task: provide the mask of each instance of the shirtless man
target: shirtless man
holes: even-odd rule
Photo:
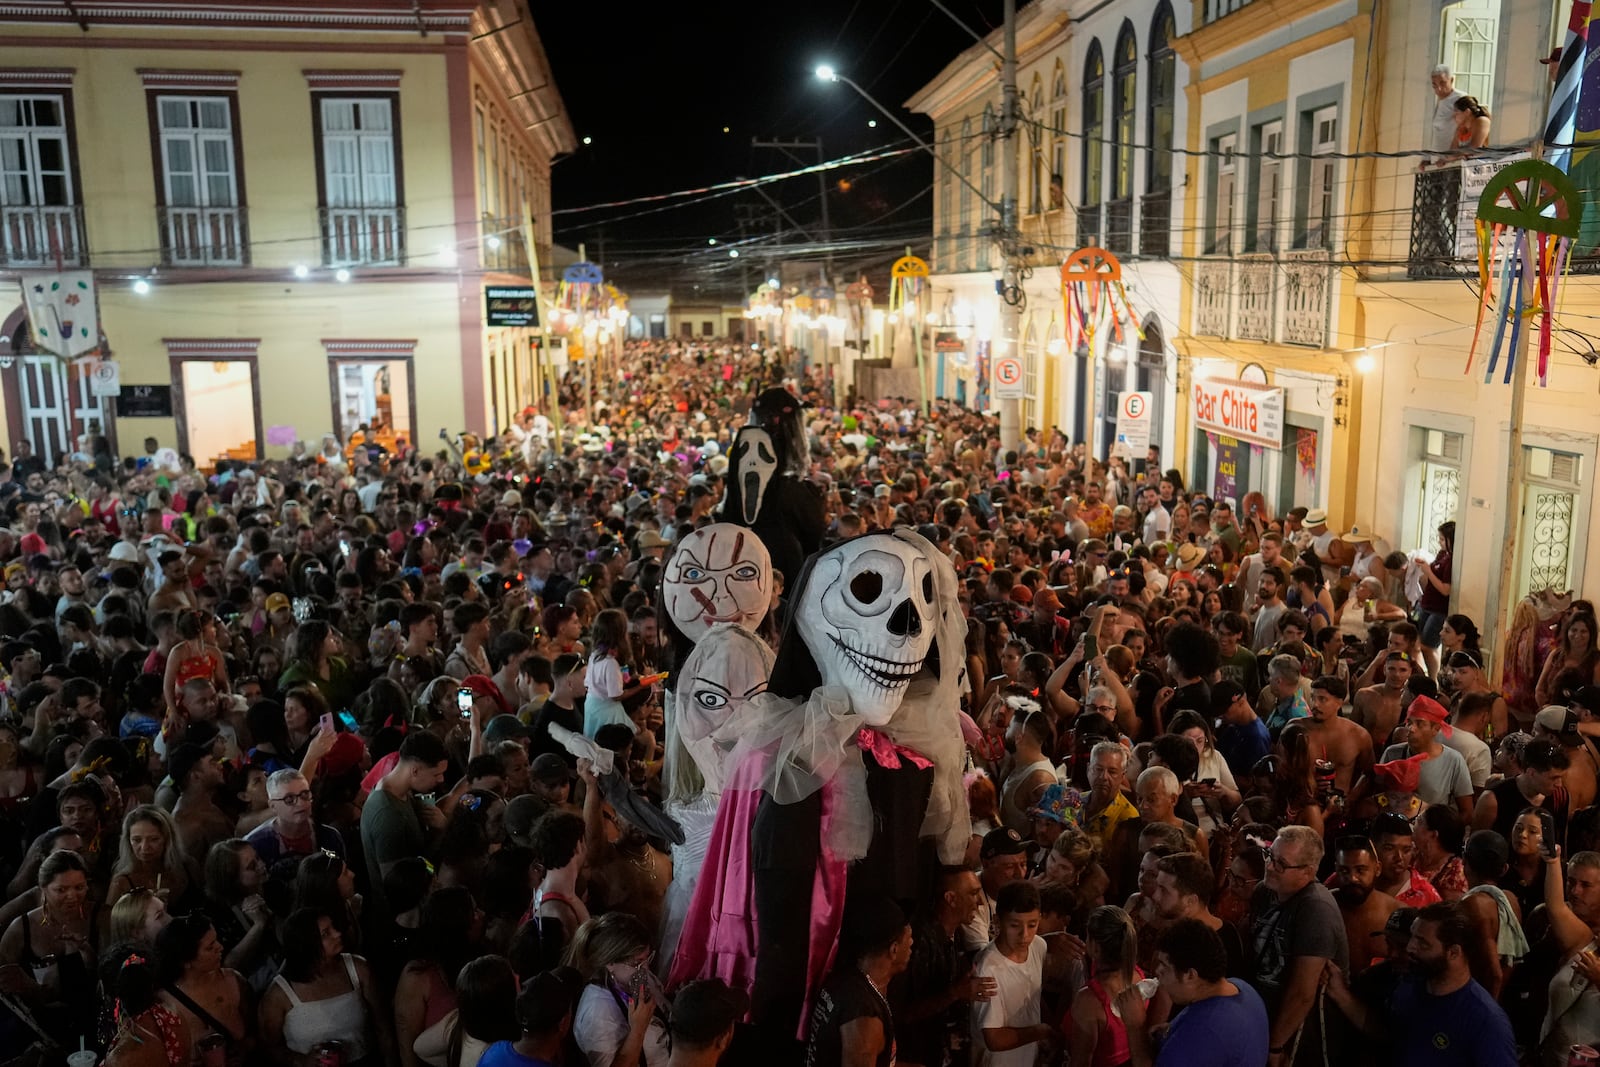
[[[177,746],[169,760],[169,770],[179,795],[172,816],[185,852],[193,856],[207,856],[212,845],[234,836],[234,821],[215,804],[214,793],[224,780],[221,766],[209,748],[185,743]]]
[[[1322,675],[1312,682],[1309,703],[1310,715],[1302,724],[1307,729],[1313,755],[1333,763],[1335,768],[1335,785],[1348,796],[1355,783],[1370,774],[1374,759],[1372,735],[1355,722],[1339,715],[1347,693],[1345,683],[1337,675]]]
[[[1410,657],[1400,654],[1389,654],[1384,663],[1383,670],[1384,682],[1368,686],[1356,692],[1351,720],[1368,731],[1373,751],[1380,751],[1388,745],[1390,737],[1401,718],[1402,702],[1413,667]]]
[[[1380,865],[1371,842],[1361,838],[1343,838],[1338,842],[1333,893],[1343,916],[1349,947],[1349,971],[1358,975],[1373,962],[1375,949],[1381,944],[1373,936],[1382,933],[1389,917],[1401,905],[1396,898],[1375,888]]]

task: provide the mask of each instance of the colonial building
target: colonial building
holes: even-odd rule
[[[1486,183],[1543,132],[1551,69],[1538,64],[1563,37],[1570,4],[1552,0],[1472,0],[1463,3],[1389,5],[1373,45],[1377,106],[1368,117],[1380,150],[1408,155],[1361,164],[1370,198],[1355,205],[1371,222],[1352,232],[1347,254],[1365,265],[1353,289],[1360,306],[1360,345],[1372,369],[1364,395],[1361,440],[1352,460],[1363,470],[1355,511],[1402,550],[1432,549],[1441,522],[1457,522],[1453,607],[1493,631],[1524,595],[1546,589],[1583,591],[1600,573],[1600,540],[1588,536],[1600,517],[1593,489],[1597,451],[1595,337],[1593,310],[1600,298],[1600,250],[1582,242],[1561,287],[1547,387],[1530,383],[1521,415],[1514,415],[1503,365],[1486,381],[1485,341],[1469,371],[1468,360],[1480,301],[1474,212]],[[1437,99],[1428,74],[1441,61],[1455,68],[1456,89],[1476,97],[1493,115],[1489,143],[1506,149],[1418,171],[1429,150]],[[1520,417],[1525,482],[1508,490],[1510,425]],[[1509,589],[1500,582],[1504,515],[1518,516]]]
[[[91,0],[60,6],[0,0],[0,139],[6,158],[1,194],[0,292],[24,273],[91,268],[96,281],[103,352],[121,369],[122,397],[96,397],[87,366],[39,353],[17,300],[0,310],[0,383],[9,442],[27,438],[41,454],[55,456],[86,432],[107,432],[133,452],[146,434],[194,455],[203,466],[220,455],[281,455],[294,439],[345,438],[360,425],[424,445],[443,428],[493,432],[540,394],[540,357],[531,328],[487,325],[485,286],[531,284],[526,219],[541,261],[549,258],[550,162],[577,144],[525,0],[332,0],[309,7],[286,0],[179,1],[134,5]]]
[[[1100,456],[1113,445],[1118,398],[1125,391],[1150,391],[1154,401],[1152,441],[1171,457],[1177,414],[1171,398],[1178,379],[1173,343],[1179,332],[1183,272],[1171,257],[1195,207],[1172,185],[1193,104],[1182,93],[1192,61],[1177,47],[1193,16],[1190,3],[1153,0],[1107,4],[1085,0],[1036,0],[1019,10],[1017,22],[1021,123],[1014,141],[1021,180],[1020,221],[1031,276],[1021,285],[1024,301],[1019,337],[1025,372],[1024,425],[1047,435],[1057,427],[1074,442],[1089,439]],[[961,54],[905,105],[933,119],[936,141],[933,279],[934,391],[978,408],[992,408],[987,371],[998,331],[999,249],[995,239],[1000,195],[1000,87],[996,54],[1003,37],[999,29]],[[1060,267],[1072,250],[1099,245],[1118,255],[1136,323],[1100,351],[1067,347]]]

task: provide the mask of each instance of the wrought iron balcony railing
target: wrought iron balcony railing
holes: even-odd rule
[[[397,206],[384,207],[324,207],[320,209],[323,240],[324,265],[330,267],[366,265],[404,265],[406,257],[405,230],[405,208]]]
[[[1141,255],[1147,258],[1167,258],[1170,254],[1171,222],[1171,194],[1170,190],[1145,195],[1140,202],[1140,219],[1139,250]]]
[[[244,266],[250,262],[245,208],[236,206],[213,207],[163,206],[157,209],[161,229],[163,266],[175,267]]]
[[[88,253],[81,205],[0,205],[0,263],[9,268],[32,267],[81,267],[87,265]]]

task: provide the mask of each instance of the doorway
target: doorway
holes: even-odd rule
[[[175,359],[174,384],[179,397],[175,409],[180,438],[188,455],[203,469],[213,469],[217,459],[238,459],[251,460],[259,458],[259,428],[257,367],[253,359],[203,359]]]
[[[414,438],[414,398],[411,358],[397,358],[385,360],[330,359],[330,394],[333,405],[333,425],[341,444],[348,443],[356,431],[366,426],[365,440],[379,444],[393,454],[402,451]]]

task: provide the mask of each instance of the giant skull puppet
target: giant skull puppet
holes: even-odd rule
[[[959,704],[965,630],[954,569],[932,544],[912,531],[901,529],[856,537],[813,556],[790,591],[792,609],[770,682],[738,748],[671,973],[673,983],[716,975],[752,990],[752,1018],[775,1041],[800,1031],[837,944],[846,894],[882,894],[901,901],[925,900],[937,862],[961,863],[971,834],[964,794]]]

